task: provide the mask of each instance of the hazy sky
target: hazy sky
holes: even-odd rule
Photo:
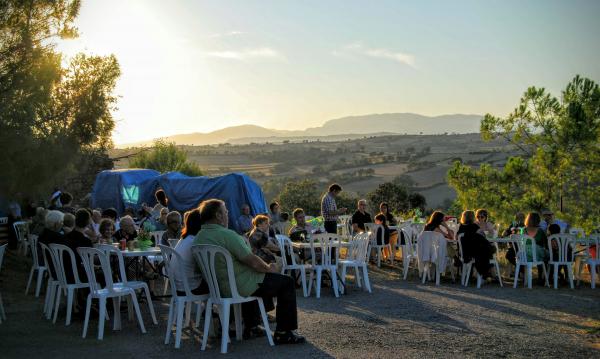
[[[277,129],[300,129],[319,125],[332,118],[370,113],[411,112],[429,115],[456,113],[492,113],[503,116],[515,107],[521,95],[529,85],[543,86],[557,94],[576,73],[600,82],[600,1],[399,1],[342,1],[322,0],[306,1],[264,0],[212,1],[84,0],[77,23],[80,31],[79,39],[61,43],[59,49],[69,55],[79,51],[102,55],[115,53],[123,71],[116,92],[121,96],[115,116],[118,122],[112,138],[119,144],[179,133],[206,132],[229,126],[249,123]]]

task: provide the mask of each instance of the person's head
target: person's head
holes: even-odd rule
[[[385,226],[387,225],[386,220],[387,220],[385,214],[381,213],[380,213],[376,215],[374,221],[375,219],[375,223],[378,224]]]
[[[63,225],[64,214],[62,212],[55,210],[50,210],[46,215],[44,224],[47,229],[55,232],[59,232]]]
[[[155,197],[157,201],[157,202],[166,207],[168,204],[168,199],[164,190],[160,189],[158,189],[155,193]]]
[[[211,199],[203,201],[200,205],[199,209],[201,216],[201,224],[218,224],[224,227],[228,227],[228,212],[225,204],[222,200],[216,199]]]
[[[475,217],[476,215],[476,221],[480,223],[487,222],[488,220],[488,211],[484,209],[478,209],[476,212]]]
[[[182,223],[182,219],[180,213],[176,211],[172,211],[167,214],[166,220],[167,228],[173,232],[178,232],[181,228]]]
[[[550,223],[554,222],[553,221],[554,216],[553,212],[549,209],[544,209],[542,212],[542,217],[543,217],[545,222]]]
[[[461,224],[466,225],[475,223],[475,212],[471,210],[466,210],[462,212],[462,213],[460,221]]]
[[[181,233],[182,239],[190,235],[194,236],[200,231],[201,227],[201,218],[199,209],[194,209],[185,213],[184,218],[184,226]]]
[[[91,216],[90,212],[86,209],[81,208],[83,209],[78,209],[75,214],[75,225],[76,227],[81,229],[85,228],[89,225],[91,220]]]
[[[70,206],[72,202],[73,198],[71,194],[67,192],[62,192],[60,195],[60,202],[61,202],[63,206]]]
[[[102,215],[100,211],[98,210],[93,210],[92,213],[92,219],[94,223],[98,224],[100,223],[102,219]]]
[[[133,218],[129,216],[122,216],[120,220],[120,229],[126,233],[127,234],[131,235],[135,233],[135,224]]]
[[[263,232],[267,232],[269,228],[269,219],[267,216],[263,215],[257,215],[253,220],[252,224],[255,229],[258,229]]]
[[[331,185],[330,185],[328,189],[329,193],[333,196],[335,197],[336,196],[342,191],[342,189],[340,185],[336,183],[335,183]]]
[[[160,221],[166,224],[167,216],[169,213],[169,212],[168,208],[165,207],[160,210],[159,221]]]
[[[241,213],[244,215],[249,215],[250,213],[250,208],[248,204],[245,204],[241,206]]]
[[[131,216],[132,218],[135,217],[135,211],[132,207],[129,207],[125,208],[125,209],[123,213],[125,215]]]
[[[64,228],[67,232],[68,231],[72,230],[75,226],[75,219],[76,219],[74,215],[70,213],[65,213],[64,217],[63,218],[63,230]]]
[[[270,212],[274,214],[279,213],[280,209],[280,206],[278,202],[272,202],[269,206]]]
[[[387,202],[381,202],[379,206],[380,212],[386,215],[389,213],[389,206]]]
[[[561,233],[561,229],[559,225],[554,223],[548,226],[548,234],[550,235],[559,234]]]
[[[289,213],[285,212],[282,212],[280,215],[281,221],[286,222],[289,220]]]
[[[515,215],[515,219],[517,223],[524,223],[525,218],[525,214],[522,212],[517,212]]]
[[[367,205],[367,201],[364,199],[360,199],[357,203],[357,209],[361,212],[365,212],[366,210]]]
[[[118,215],[116,209],[112,208],[108,208],[102,211],[102,217],[112,219],[114,223],[116,220]]]
[[[432,231],[437,228],[443,223],[444,219],[445,216],[443,212],[439,211],[434,211],[431,215],[429,219],[429,220],[425,226],[425,230],[430,231]]]
[[[293,216],[299,226],[304,226],[305,224],[305,213],[303,209],[301,208],[296,208],[293,212]]]
[[[538,212],[529,212],[524,222],[525,226],[535,228],[540,226],[541,218]]]
[[[99,232],[103,239],[108,239],[112,238],[113,234],[114,234],[115,230],[114,222],[110,219],[109,218],[105,218],[100,221],[99,228]]]

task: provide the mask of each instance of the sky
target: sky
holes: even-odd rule
[[[76,24],[80,34],[78,39],[59,42],[58,49],[68,58],[78,52],[99,55],[116,54],[122,73],[115,92],[119,97],[118,109],[113,113],[117,124],[112,138],[117,145],[181,133],[208,132],[230,126],[252,124],[269,128],[293,130],[319,126],[328,120],[345,116],[377,113],[410,112],[428,115],[460,113],[506,115],[516,107],[523,92],[530,86],[544,87],[557,95],[577,73],[600,83],[600,1],[507,0],[497,1],[407,1],[309,0],[303,1],[269,0],[171,0],[84,0]]]

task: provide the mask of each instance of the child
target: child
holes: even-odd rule
[[[390,241],[390,231],[387,225],[386,217],[382,212],[375,216],[375,224],[382,226],[378,228],[376,235],[377,245],[382,245],[382,244],[388,245]],[[390,254],[387,248],[384,248],[383,252],[384,258],[390,258]],[[382,242],[383,239],[383,243]]]

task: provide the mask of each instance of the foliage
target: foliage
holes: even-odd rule
[[[290,181],[285,184],[279,196],[279,202],[283,209],[291,213],[296,208],[302,208],[309,215],[313,215],[315,216],[320,215],[320,210],[321,194],[317,186],[317,182],[311,179],[303,179],[305,180],[294,181]]]
[[[408,200],[409,194],[405,186],[390,182],[386,182],[381,184],[373,191],[368,194],[367,198],[374,208],[377,208],[381,202],[387,202],[389,206],[390,211],[395,212],[403,212],[409,209],[409,204]]]
[[[465,208],[487,207],[493,215],[506,223],[517,211],[538,210],[543,207],[549,207],[573,225],[583,227],[589,231],[597,225],[600,217],[600,192],[598,184],[600,176],[600,87],[591,80],[576,76],[565,88],[560,99],[554,97],[541,88],[531,87],[524,94],[517,108],[504,119],[487,114],[481,122],[481,135],[486,140],[504,138],[520,150],[522,156],[511,158],[502,171],[483,164],[478,170],[456,162],[448,174],[449,183],[456,189],[460,203]]]
[[[189,176],[201,176],[202,172],[197,163],[187,161],[187,154],[184,150],[179,148],[172,142],[168,143],[161,140],[156,140],[151,150],[140,152],[131,159],[129,167],[134,168],[142,168],[153,169],[163,173],[175,171],[180,172]]]
[[[416,192],[409,194],[408,200],[410,208],[415,209],[417,208],[423,211],[425,210],[426,202],[426,198],[421,194]]]
[[[114,121],[111,114],[117,99],[112,93],[120,73],[119,66],[115,57],[88,56],[80,54],[71,59],[66,67],[62,67],[62,56],[54,50],[55,39],[77,37],[77,32],[73,24],[80,7],[80,1],[55,0],[25,1],[9,0],[0,2],[0,154],[0,166],[3,170],[0,182],[0,193],[26,192],[32,195],[47,194],[51,188],[65,183],[68,179],[81,176],[89,168],[86,164],[90,156],[103,156],[111,145],[110,139]]]

